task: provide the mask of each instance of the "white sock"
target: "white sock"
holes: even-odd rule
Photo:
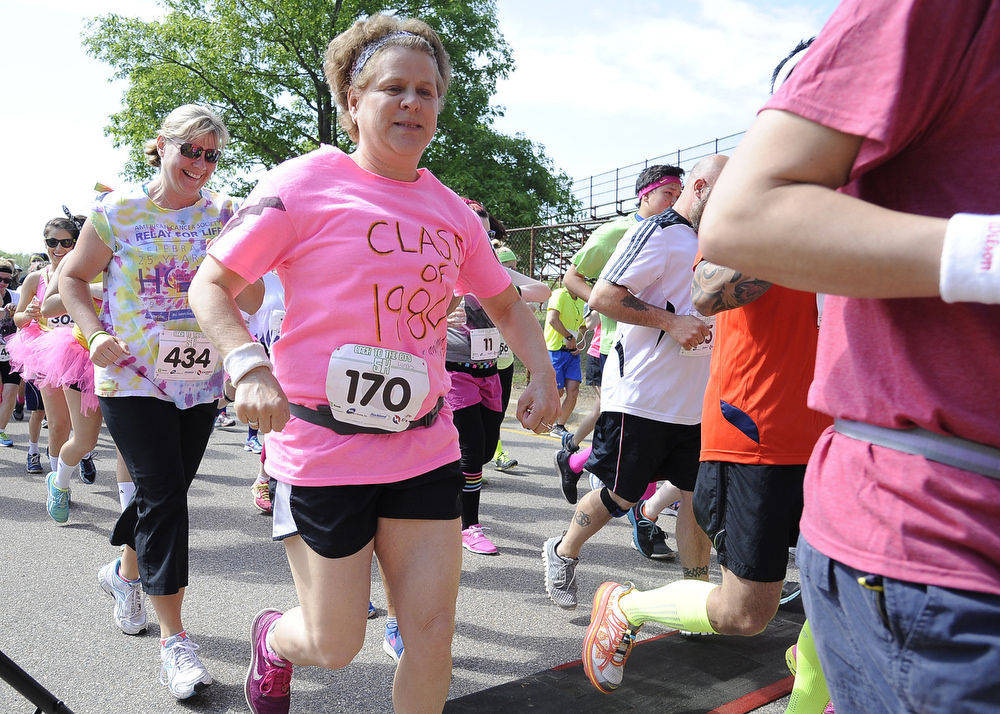
[[[50,471],[58,471],[58,466],[59,460],[58,456],[52,456],[51,453],[49,457],[50,463]]]
[[[56,475],[54,482],[57,487],[63,490],[69,488],[70,482],[76,470],[76,465],[72,466],[65,464],[61,458],[57,458],[57,465],[55,469]]]
[[[29,442],[28,454],[35,455],[41,454],[39,447],[38,442]]]
[[[118,490],[121,508],[123,512],[132,499],[136,489],[134,482],[118,482]]]

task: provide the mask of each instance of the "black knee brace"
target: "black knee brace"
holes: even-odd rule
[[[612,517],[617,518],[624,516],[628,513],[628,509],[622,509],[612,497],[611,493],[607,487],[603,487],[600,493],[601,501]]]

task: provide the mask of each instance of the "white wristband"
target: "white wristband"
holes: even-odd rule
[[[1000,303],[1000,215],[960,214],[953,216],[948,222],[942,251],[940,273],[940,296],[946,302],[961,302]]]
[[[230,381],[236,387],[240,380],[250,371],[258,367],[265,366],[271,371],[272,365],[268,357],[264,346],[256,342],[249,342],[241,345],[230,352],[223,360],[224,369],[228,373]]]

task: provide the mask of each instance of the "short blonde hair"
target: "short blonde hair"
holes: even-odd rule
[[[166,116],[158,133],[166,138],[190,141],[208,133],[213,133],[217,141],[217,149],[222,150],[229,140],[229,132],[221,118],[209,108],[194,104],[187,104],[176,108]],[[144,152],[147,163],[158,168],[162,164],[157,145],[157,139],[153,138],[144,143]]]
[[[353,142],[358,142],[358,129],[348,109],[347,94],[350,86],[363,90],[372,79],[372,64],[369,60],[386,47],[404,47],[424,52],[435,60],[438,76],[437,86],[439,97],[443,99],[450,83],[451,73],[449,57],[436,32],[425,22],[415,19],[401,19],[392,15],[376,14],[366,19],[355,22],[353,26],[333,39],[329,44],[324,58],[324,73],[338,108],[338,121]],[[366,49],[389,35],[404,33],[386,39],[384,43],[377,47],[359,69],[357,76],[353,76],[356,62]]]

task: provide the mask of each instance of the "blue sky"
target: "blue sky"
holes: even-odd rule
[[[516,71],[499,85],[495,102],[507,110],[496,126],[505,133],[522,133],[544,146],[548,156],[573,178],[581,178],[746,129],[766,97],[772,67],[801,39],[816,33],[836,6],[836,0],[679,0],[670,3],[657,0],[497,0],[500,28],[514,52]],[[108,115],[119,107],[123,85],[109,84],[111,69],[84,54],[79,38],[86,18],[110,12],[150,17],[159,11],[154,0],[7,0],[4,4],[8,29],[0,54],[7,78],[6,100],[0,108],[0,133],[5,139],[4,169],[0,184],[9,206],[0,249],[17,253],[41,250],[41,227],[66,204],[76,212],[86,212],[96,180],[117,185],[126,152],[115,150],[103,131]]]

